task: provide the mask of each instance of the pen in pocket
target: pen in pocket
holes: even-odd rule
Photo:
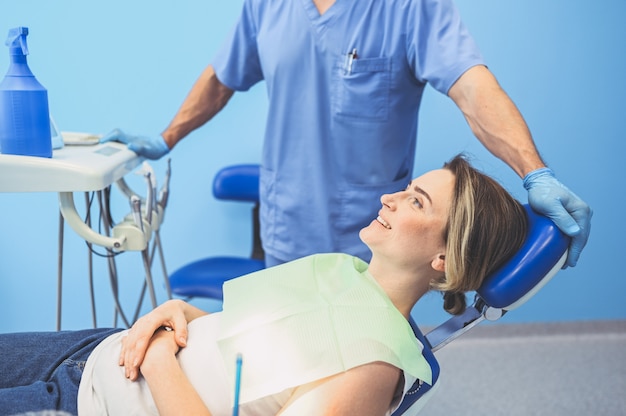
[[[355,49],[354,47],[352,51],[348,53],[347,58],[347,73],[349,74],[353,73],[352,72],[353,61],[358,58],[356,47]]]

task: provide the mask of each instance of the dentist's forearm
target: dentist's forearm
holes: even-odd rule
[[[466,71],[450,89],[448,94],[462,111],[470,127],[475,135],[488,150],[506,163],[522,178],[528,173],[534,170],[545,166],[537,150],[527,125],[521,114],[513,102],[499,84],[491,72],[485,66],[475,66]]]
[[[227,87],[218,80],[213,67],[209,64],[197,80],[168,127],[163,131],[162,136],[171,150],[176,144],[190,133],[203,125],[214,117],[228,102],[234,91]]]

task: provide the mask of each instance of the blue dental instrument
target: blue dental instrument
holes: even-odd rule
[[[242,355],[238,353],[236,360],[236,367],[235,390],[234,401],[233,412],[233,416],[239,416],[239,401],[241,382],[242,359]]]

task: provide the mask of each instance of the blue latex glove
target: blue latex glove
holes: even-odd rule
[[[582,200],[557,180],[552,170],[548,168],[541,168],[527,174],[523,181],[524,187],[528,192],[528,200],[531,207],[536,211],[550,218],[564,233],[572,238],[569,249],[568,256],[563,268],[575,266],[582,250],[586,244],[590,231],[590,221],[593,213],[590,207]]]
[[[138,155],[153,160],[157,160],[169,153],[170,149],[164,140],[160,135],[154,138],[142,136],[129,135],[119,129],[115,129],[99,139],[101,143],[112,141],[120,142],[128,145],[128,149],[134,152]]]

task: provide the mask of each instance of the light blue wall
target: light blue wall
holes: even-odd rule
[[[608,0],[592,5],[588,2],[563,0],[539,1],[457,0],[457,4],[495,74],[524,114],[545,159],[553,167],[560,179],[591,204],[595,212],[592,236],[577,268],[564,271],[524,307],[504,318],[510,322],[609,319],[626,319],[626,277],[621,265],[622,243],[626,228],[622,213],[626,119],[623,98],[626,94],[626,32],[622,20],[626,13],[626,1]],[[158,134],[168,123],[197,76],[212,57],[238,13],[242,0],[218,1],[181,0],[176,2],[111,0],[104,2],[22,0],[4,3],[0,9],[0,38],[13,26],[29,26],[30,68],[48,89],[51,111],[61,130],[103,133],[117,126],[142,134]],[[264,85],[259,85],[246,94],[237,94],[218,118],[194,133],[173,152],[172,194],[162,234],[169,271],[207,254],[248,253],[248,208],[210,199],[210,180],[219,167],[231,163],[258,162],[266,108]],[[0,332],[55,329],[58,210],[56,194],[0,194]],[[526,199],[519,179],[502,163],[487,153],[475,140],[452,101],[428,89],[422,110],[416,173],[436,167],[459,150],[473,154],[482,168],[502,181],[519,199]],[[70,230],[66,230],[65,252],[63,328],[71,329],[91,326],[87,279],[87,256],[83,242]],[[143,275],[140,255],[131,252],[118,257],[123,305],[130,312],[134,309]],[[98,321],[101,326],[112,325],[112,302],[103,259],[95,259]],[[432,325],[444,319],[437,295],[431,295],[414,311],[421,323]],[[114,196],[113,215],[123,216],[127,210],[126,202]],[[7,53],[0,48],[0,76],[8,66]],[[162,278],[156,269],[160,300],[164,300]],[[160,179],[166,163],[153,163]],[[210,302],[199,302],[199,306],[214,307]],[[131,177],[131,183],[139,185],[139,178]]]

